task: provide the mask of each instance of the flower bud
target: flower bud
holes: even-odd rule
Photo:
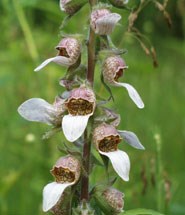
[[[66,102],[65,104],[67,108],[69,113],[74,116],[77,115],[88,115],[93,113],[95,108],[95,97],[94,92],[90,89],[86,87],[81,87],[72,90],[70,96]]]
[[[118,144],[121,142],[121,138],[119,134],[115,128],[114,126],[106,124],[107,123],[102,123],[102,124],[95,128],[93,134],[94,143],[95,143],[97,149],[102,152],[109,152],[116,151],[117,149]]]
[[[113,84],[116,82],[118,82],[118,79],[123,75],[124,69],[125,69],[129,68],[126,66],[126,64],[122,58],[118,56],[110,56],[112,57],[108,57],[105,61],[103,65],[103,75],[106,82]]]
[[[77,11],[81,9],[81,7],[88,1],[86,0],[74,0],[76,1],[72,0],[60,0],[60,8],[61,10],[66,12],[68,15],[72,15],[76,13]]]
[[[58,56],[63,56],[67,58],[69,58],[70,62],[71,65],[75,63],[78,59],[80,57],[81,51],[81,46],[78,40],[74,38],[70,37],[65,37],[67,38],[62,39],[56,47],[57,50],[59,51]]]
[[[94,196],[97,203],[104,213],[107,215],[117,214],[123,211],[124,203],[124,199],[123,201],[124,195],[124,194],[116,189],[115,189],[111,187],[105,188],[104,186],[100,185],[95,188]]]
[[[54,176],[57,183],[76,183],[78,180],[80,176],[80,164],[79,160],[74,157],[70,155],[67,156],[63,157],[62,157],[59,159],[53,167],[51,171],[52,175]]]
[[[103,192],[103,196],[104,196],[108,203],[112,208],[113,211],[119,213],[122,211],[124,204],[123,197],[124,197],[123,193],[122,193],[119,191],[113,188],[109,188],[107,189]]]
[[[110,124],[115,127],[117,127],[120,123],[121,119],[119,114],[115,113],[113,110],[106,108],[104,110],[106,115],[109,120],[111,120]]]
[[[98,10],[94,10],[91,14],[91,19],[90,23],[91,27],[94,31],[96,34],[103,35],[107,35],[111,34],[116,24],[121,18],[121,16],[120,15],[116,13],[112,13],[107,9],[96,9]]]

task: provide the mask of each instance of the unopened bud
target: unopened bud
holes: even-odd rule
[[[94,196],[97,203],[104,213],[107,215],[117,214],[123,211],[124,203],[124,199],[123,201],[124,195],[124,194],[118,190],[111,187],[106,188],[103,186],[99,186],[95,188]]]
[[[124,197],[123,193],[122,193],[119,191],[113,188],[109,188],[107,189],[103,192],[103,196],[104,196],[107,202],[114,212],[120,213],[122,211],[124,204],[123,197]]]

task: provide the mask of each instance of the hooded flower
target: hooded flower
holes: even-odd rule
[[[121,87],[125,87],[127,90],[130,97],[137,106],[139,108],[144,108],[144,104],[141,98],[134,87],[127,83],[119,83],[118,80],[123,74],[124,70],[128,68],[122,58],[118,56],[111,56],[106,59],[103,65],[103,69],[102,70],[104,78],[105,81],[115,86]]]
[[[53,125],[56,126],[61,125],[61,118],[63,114],[64,110],[63,106],[64,100],[59,97],[57,97],[53,105],[48,103],[48,102],[43,99],[39,98],[32,98],[24,102],[24,103],[19,106],[18,111],[21,116],[27,120],[30,121],[40,122],[45,123],[49,125]]]
[[[111,34],[116,24],[121,18],[121,16],[120,15],[116,13],[112,13],[107,9],[96,9],[98,10],[94,10],[91,14],[91,19],[90,23],[91,27],[94,31],[96,34],[103,35],[107,35]]]
[[[69,15],[73,15],[74,14],[79,10],[80,10],[82,6],[86,3],[87,3],[87,0],[60,0],[59,6],[60,4],[60,9],[65,12]]]
[[[74,38],[70,37],[69,37],[62,39],[56,47],[56,48],[58,51],[58,55],[55,57],[50,58],[46,60],[34,70],[36,72],[40,70],[44,67],[51,62],[54,62],[60,65],[69,67],[70,66],[76,63],[77,60],[79,59],[81,51],[81,46],[78,40]]]
[[[76,184],[79,179],[80,175],[80,162],[74,157],[70,155],[63,157],[59,159],[53,167],[51,171],[52,175],[54,176],[56,181],[48,184],[44,187],[43,192],[43,211],[46,212],[52,209],[60,200],[65,189],[70,186]]]
[[[107,156],[110,160],[114,169],[119,176],[124,180],[127,181],[129,180],[130,162],[128,155],[125,152],[118,149],[118,145],[121,141],[123,137],[126,142],[130,145],[136,148],[140,149],[144,149],[144,148],[134,133],[129,131],[118,131],[114,126],[106,124],[107,123],[103,123],[94,129],[93,137],[96,147],[100,154]]]
[[[64,134],[68,141],[73,142],[79,138],[83,133],[87,125],[89,117],[94,114],[95,106],[95,96],[93,91],[89,88],[83,86],[72,90],[70,95],[66,102],[65,101],[66,110],[67,108],[69,114],[64,116],[62,122],[62,127]]]

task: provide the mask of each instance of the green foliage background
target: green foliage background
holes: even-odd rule
[[[145,147],[146,151],[138,151],[122,143],[120,148],[129,154],[131,161],[130,181],[126,183],[118,179],[114,185],[125,193],[125,210],[137,208],[147,208],[158,210],[164,214],[179,215],[185,215],[185,190],[184,186],[185,176],[184,166],[185,160],[185,67],[185,44],[184,40],[185,26],[185,0],[170,0],[168,8],[173,21],[172,29],[168,29],[162,15],[153,7],[147,7],[140,15],[136,24],[150,39],[156,48],[159,67],[154,69],[150,58],[146,56],[138,43],[130,37],[123,35],[126,29],[128,12],[120,10],[114,10],[122,14],[121,25],[116,28],[112,36],[114,43],[118,46],[128,49],[125,59],[129,67],[123,80],[135,86],[142,97],[146,106],[144,110],[137,109],[123,89],[112,89],[115,96],[115,103],[111,105],[121,114],[122,119],[119,129],[134,131],[138,136]],[[17,108],[22,102],[32,97],[41,97],[52,103],[56,94],[61,93],[64,89],[57,84],[59,77],[63,75],[65,70],[59,66],[52,64],[39,73],[34,73],[33,69],[45,59],[56,54],[54,48],[60,40],[59,27],[65,15],[59,10],[58,1],[44,0],[46,1],[36,0],[29,1],[23,0],[0,0],[0,93],[1,97],[0,110],[0,190],[0,215],[35,215],[43,214],[41,209],[42,203],[42,188],[53,179],[49,172],[53,164],[61,154],[56,149],[65,140],[62,133],[48,140],[42,140],[42,134],[49,128],[45,125],[27,122],[18,115]],[[64,28],[65,33],[86,33],[89,11],[86,5]],[[100,167],[93,169],[92,183],[104,181],[105,176]],[[98,78],[101,69],[97,66],[96,75],[96,89],[108,96],[107,92],[101,87]],[[157,149],[157,145],[154,136],[157,132],[161,138],[161,151]],[[163,183],[165,179],[166,186],[170,184],[170,188],[165,191]],[[171,195],[168,203],[165,199],[166,195]],[[159,167],[162,168],[161,175],[157,174]],[[110,167],[111,175],[115,174]],[[135,0],[130,0],[131,4]]]

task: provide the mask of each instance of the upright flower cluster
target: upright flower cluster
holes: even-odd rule
[[[92,65],[95,64],[95,60],[98,56],[97,52],[107,48],[109,54],[105,56],[102,64],[102,68],[99,72],[103,77],[103,79],[108,86],[124,87],[135,104],[140,108],[144,107],[143,101],[133,86],[127,83],[120,83],[118,79],[122,76],[128,67],[122,57],[114,52],[107,41],[106,47],[100,45],[104,39],[108,41],[108,37],[113,31],[121,17],[119,14],[111,12],[106,5],[95,5],[93,8],[91,3],[92,10],[89,23],[90,27],[89,41],[93,44],[88,43],[88,67],[83,71],[88,73],[81,76],[80,68],[86,68],[86,65],[81,65],[81,57],[85,56],[81,51],[84,43],[75,36],[64,36],[56,47],[58,52],[57,56],[47,59],[37,67],[34,71],[39,71],[52,62],[67,68],[68,73],[72,67],[72,72],[69,79],[66,74],[65,80],[71,82],[70,89],[66,86],[66,90],[61,95],[56,97],[53,104],[50,104],[46,101],[40,98],[32,98],[24,102],[18,109],[19,114],[27,120],[45,123],[63,132],[66,142],[73,142],[76,151],[67,150],[68,155],[60,158],[52,168],[51,173],[56,180],[46,185],[43,190],[43,211],[50,211],[55,214],[72,214],[68,211],[78,211],[84,200],[88,203],[89,199],[94,198],[104,213],[109,214],[117,214],[121,212],[124,204],[123,199],[124,195],[119,191],[109,186],[109,180],[106,187],[104,183],[103,189],[96,189],[90,194],[88,190],[89,185],[87,180],[90,176],[91,157],[93,153],[98,153],[103,160],[107,158],[109,159],[115,172],[125,181],[129,181],[130,159],[126,152],[118,149],[118,146],[125,142],[137,149],[144,149],[138,138],[133,132],[124,130],[117,130],[120,122],[120,115],[101,105],[102,101],[97,100],[100,96],[96,94],[93,88],[93,82],[87,78],[82,81],[82,77],[88,77],[91,70],[91,77],[94,76],[94,69]],[[75,13],[87,2],[83,0],[60,0],[60,8],[71,16]],[[95,38],[99,39],[100,46],[94,50],[95,44]],[[81,186],[74,186],[81,181]],[[72,200],[77,193],[75,201]],[[126,0],[121,4],[127,4]],[[83,194],[88,191],[88,195]],[[92,141],[93,147],[90,146]],[[88,205],[87,210],[90,210]],[[79,192],[81,195],[79,199]]]

